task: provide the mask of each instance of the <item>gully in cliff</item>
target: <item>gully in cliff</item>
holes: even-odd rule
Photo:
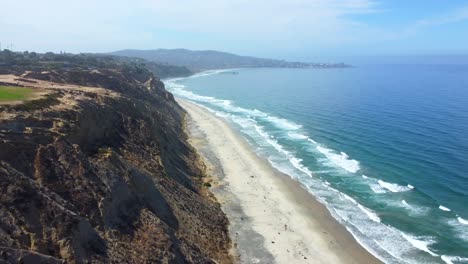
[[[141,63],[131,63],[113,58],[86,55],[24,54],[8,54],[8,60],[0,65],[0,98],[10,98],[0,102],[0,262],[15,263],[85,263],[232,263],[228,252],[231,246],[227,228],[228,221],[217,202],[202,184],[205,173],[194,150],[188,144],[183,129],[184,110],[178,105],[159,79]]]

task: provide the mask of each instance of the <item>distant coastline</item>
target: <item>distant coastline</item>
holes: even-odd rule
[[[242,56],[230,53],[210,50],[198,51],[183,49],[167,49],[145,50],[129,50],[122,50],[109,53],[110,55],[144,59],[151,62],[161,64],[187,68],[193,72],[202,72],[207,70],[239,68],[346,68],[352,66],[344,63],[318,63],[291,61],[253,57],[249,56]]]

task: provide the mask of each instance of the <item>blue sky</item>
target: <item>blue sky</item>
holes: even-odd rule
[[[0,20],[0,41],[4,49],[11,42],[16,50],[86,52],[104,52],[127,48],[144,49],[167,48],[212,49],[233,52],[238,54],[293,59],[329,56],[366,55],[447,54],[468,54],[468,0],[268,0],[135,0],[131,1],[117,0],[80,0],[49,0],[35,1],[2,0]]]

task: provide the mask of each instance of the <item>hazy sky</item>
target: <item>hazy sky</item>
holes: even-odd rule
[[[1,0],[0,39],[3,48],[12,43],[15,50],[86,52],[104,52],[127,48],[144,49],[167,48],[211,49],[227,51],[241,54],[292,59],[318,56],[343,55],[458,53],[468,53],[468,0],[187,0],[79,0]]]

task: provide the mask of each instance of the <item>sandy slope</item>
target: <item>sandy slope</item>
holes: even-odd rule
[[[191,137],[191,141],[194,146],[204,158],[214,177],[213,191],[221,203],[231,223],[230,231],[241,263],[380,263],[376,259],[358,244],[345,228],[332,218],[326,208],[318,202],[304,189],[298,183],[271,167],[269,163],[251,151],[246,141],[229,127],[225,121],[217,117],[205,109],[192,103],[179,99],[178,101],[188,112],[188,131]]]

